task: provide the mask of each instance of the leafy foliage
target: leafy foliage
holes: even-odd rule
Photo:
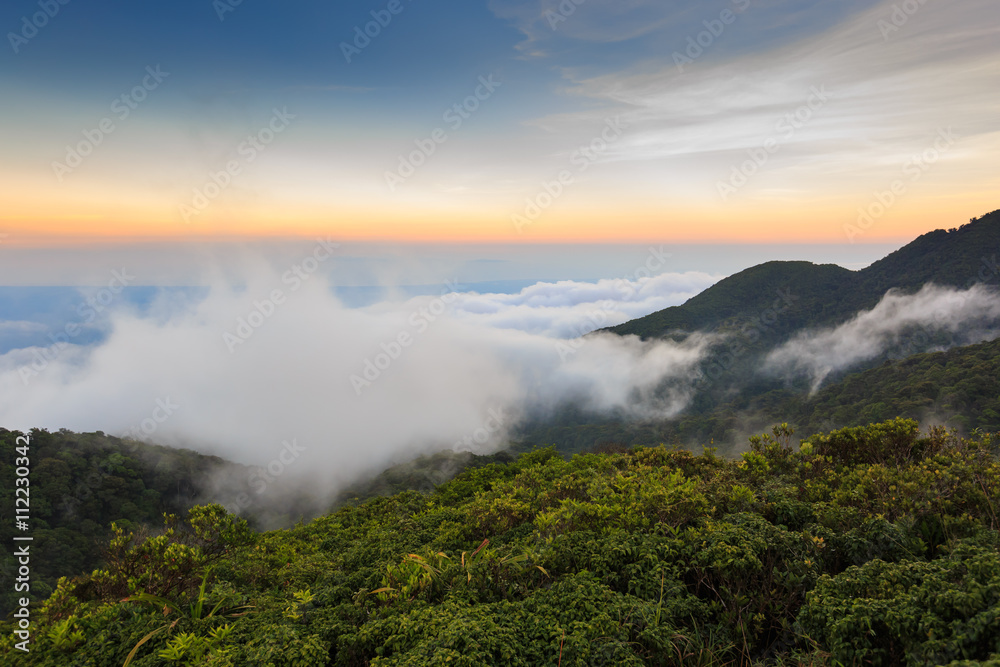
[[[576,414],[567,414],[558,422],[531,426],[524,435],[524,447],[540,440],[554,443],[562,452],[575,452],[593,449],[596,443],[623,441],[647,444],[662,442],[683,443],[711,440],[735,447],[734,436],[748,428],[762,428],[780,414],[801,432],[811,433],[839,426],[861,426],[899,416],[917,420],[943,421],[965,433],[1000,431],[1000,344],[998,340],[931,353],[916,354],[903,359],[891,359],[874,368],[846,375],[811,395],[787,388],[773,389],[761,395],[744,394],[700,412],[696,409],[671,421],[635,423],[623,420],[582,419]]]
[[[783,406],[786,414],[802,428],[816,429],[831,421],[853,426],[898,415],[915,419],[934,417],[946,419],[950,424],[970,434],[977,429],[987,432],[1000,432],[1000,387],[997,383],[1000,376],[1000,340],[938,352],[913,355],[904,359],[887,361],[877,368],[849,375],[838,382],[822,389],[813,397],[789,401]]]
[[[90,571],[104,564],[103,546],[113,535],[112,522],[122,531],[142,534],[145,527],[161,524],[163,514],[184,513],[205,498],[207,489],[215,487],[209,483],[222,471],[230,471],[236,479],[246,479],[248,469],[216,457],[206,456],[188,450],[174,449],[108,436],[102,433],[78,434],[64,429],[54,433],[37,429],[30,431],[31,485],[30,489],[32,549],[32,599],[43,600],[53,592],[60,577]],[[0,504],[5,508],[14,508],[15,442],[21,433],[0,428]],[[0,616],[13,610],[13,557],[8,553],[0,556]],[[0,540],[9,545],[14,532],[14,517],[8,516],[0,525]]]
[[[1000,655],[1000,466],[997,440],[985,435],[968,440],[940,430],[921,435],[913,421],[893,421],[813,436],[796,447],[787,423],[751,440],[748,452],[734,459],[662,447],[625,449],[564,459],[548,448],[466,471],[434,490],[376,497],[290,529],[250,536],[245,525],[212,505],[193,512],[160,536],[115,535],[113,549],[150,558],[146,578],[98,572],[76,583],[63,580],[50,600],[33,613],[39,626],[32,652],[17,657],[25,665],[259,665],[665,665],[988,664]],[[81,595],[110,578],[128,585],[132,599]],[[1,639],[0,662],[12,657],[12,640]],[[176,571],[176,554],[187,564]]]

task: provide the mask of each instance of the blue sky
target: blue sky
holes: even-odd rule
[[[60,244],[309,237],[321,232],[356,241],[568,243],[643,242],[899,242],[997,208],[989,166],[1000,140],[995,110],[1000,102],[1000,7],[991,0],[901,4],[890,0],[717,0],[666,4],[641,0],[492,0],[488,2],[274,2],[269,0],[87,3],[78,0],[13,0],[0,9],[0,28],[8,42],[0,52],[0,139],[7,149],[0,159],[0,227],[10,245]],[[916,156],[929,155],[943,131],[952,137],[874,227],[857,230],[857,222]],[[263,130],[275,112],[291,114],[291,126],[253,163],[239,162],[241,142]],[[206,209],[187,214],[210,179],[235,158],[238,168]],[[112,115],[112,101],[137,91],[143,96],[127,119]],[[469,103],[461,127],[447,128],[444,113]],[[356,28],[373,34],[349,60],[342,45],[356,42]],[[169,74],[147,91],[139,89],[151,67]],[[561,177],[568,182],[550,205],[543,189]],[[443,127],[448,130],[422,155],[415,151]],[[769,140],[775,150],[748,163]],[[103,118],[115,127],[94,136]],[[496,81],[484,97],[479,81]],[[610,122],[620,131],[601,139]]]
[[[995,0],[719,0],[666,3],[646,0],[552,0],[305,2],[244,0],[219,16],[220,0],[153,1],[9,0],[0,9],[0,287],[0,425],[130,432],[167,396],[184,407],[154,437],[247,461],[270,461],[275,444],[293,436],[317,453],[309,467],[347,477],[403,453],[446,447],[479,428],[491,410],[523,411],[572,398],[599,412],[626,410],[644,417],[677,415],[691,396],[661,397],[654,390],[666,377],[689,383],[714,334],[696,334],[683,343],[595,337],[566,353],[567,338],[683,302],[722,277],[769,259],[802,259],[861,268],[930,229],[954,227],[997,208],[996,158],[1000,145],[1000,6]],[[354,380],[402,336],[414,342],[368,388]],[[337,286],[408,286],[375,303],[337,299]],[[357,25],[373,35],[347,62],[341,44],[353,42]],[[285,280],[308,262],[327,280]],[[101,318],[86,321],[88,297],[108,301]],[[71,345],[49,344],[84,318]],[[449,280],[476,290],[443,300]],[[131,276],[127,290],[115,291],[114,272]],[[142,288],[196,285],[191,300],[177,289]]]
[[[530,2],[503,0],[480,2],[400,0],[401,11],[348,64],[342,44],[355,44],[355,29],[372,23],[374,11],[384,16],[388,2],[298,2],[293,4],[262,0],[247,0],[223,12],[232,0],[89,4],[75,0],[66,5],[28,43],[9,49],[0,60],[0,75],[5,86],[69,104],[104,104],[130,86],[146,65],[158,64],[171,73],[170,92],[157,102],[159,113],[206,114],[194,124],[223,120],[215,115],[285,103],[329,115],[329,121],[383,122],[422,129],[439,116],[443,101],[464,95],[479,75],[494,73],[507,86],[499,109],[489,120],[507,127],[555,112],[578,110],[580,100],[565,90],[573,81],[668,61],[725,9],[739,12],[738,24],[704,51],[703,63],[736,58],[802,39],[823,30],[874,3],[870,0],[841,2],[721,0],[673,3],[669,9],[656,2]],[[13,0],[0,9],[0,26],[20,34],[23,18],[39,12],[37,0]]]
[[[218,94],[230,88],[275,94],[294,86],[335,86],[392,89],[412,102],[487,71],[504,69],[509,79],[534,84],[559,82],[561,68],[572,68],[593,76],[649,59],[668,58],[723,10],[747,7],[740,17],[742,30],[713,46],[713,58],[751,53],[821,31],[872,4],[872,0],[819,3],[803,0],[767,2],[748,0],[674,3],[665,11],[662,3],[586,1],[554,24],[548,16],[564,16],[559,3],[498,0],[484,2],[399,0],[402,11],[348,64],[342,55],[341,43],[354,41],[354,28],[372,21],[371,12],[384,12],[388,2],[298,2],[293,4],[262,0],[246,0],[226,12],[208,0],[134,3],[121,0],[95,5],[72,0],[13,57],[3,58],[4,77],[20,86],[93,96],[105,84],[114,90],[133,76],[136,67],[159,62],[176,71],[191,96]],[[16,33],[23,17],[39,11],[37,0],[11,0],[0,13],[0,25]]]

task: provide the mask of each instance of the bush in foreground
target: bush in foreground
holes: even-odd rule
[[[255,535],[218,507],[201,508],[160,536],[139,540],[116,535],[119,556],[107,569],[74,581],[63,580],[51,598],[35,612],[31,654],[14,649],[10,622],[1,629],[0,660],[29,665],[289,665],[796,665],[997,664],[1000,647],[1000,470],[995,439],[962,440],[938,430],[922,437],[911,420],[894,421],[812,437],[793,449],[787,426],[752,440],[750,451],[735,460],[660,447],[561,458],[552,450],[533,451],[508,464],[493,464],[466,472],[431,493],[408,492],[374,500],[287,530]],[[137,573],[120,569],[140,556],[150,563]]]

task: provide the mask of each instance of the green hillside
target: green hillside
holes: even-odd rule
[[[714,441],[725,449],[742,447],[747,434],[777,420],[788,420],[810,430],[828,429],[901,415],[917,418],[945,417],[960,429],[1000,429],[996,417],[996,363],[962,359],[965,351],[935,362],[949,366],[946,374],[892,361],[887,370],[871,368],[893,357],[962,344],[961,336],[931,332],[920,346],[891,348],[867,364],[859,364],[853,371],[873,370],[873,374],[851,380],[851,385],[842,385],[837,374],[831,375],[818,397],[810,398],[806,380],[792,381],[762,373],[766,354],[804,330],[843,323],[862,310],[874,307],[891,287],[913,293],[929,282],[963,289],[977,283],[1000,287],[1000,272],[996,260],[1000,250],[1000,211],[995,211],[960,227],[928,233],[861,271],[804,262],[770,262],[747,269],[720,282],[682,304],[606,330],[617,334],[680,339],[696,331],[717,333],[722,337],[711,347],[700,369],[702,376],[684,413],[673,420],[639,423],[621,417],[585,415],[569,406],[548,417],[527,423],[518,435],[520,450],[552,443],[564,452],[580,452],[607,443],[652,444],[664,442],[688,445]],[[997,348],[986,346],[973,354],[993,354]],[[986,394],[969,396],[968,387],[979,387]],[[985,375],[975,369],[984,365],[992,371]],[[909,380],[902,378],[911,371],[917,373]],[[922,339],[909,336],[909,344]]]
[[[853,272],[835,265],[816,265],[805,261],[788,262],[774,261],[752,267],[723,280],[687,301],[684,305],[671,308],[607,329],[622,336],[632,334],[647,338],[711,330],[738,330],[742,325],[755,322],[773,309],[779,316],[773,326],[765,332],[765,339],[778,338],[812,322],[820,313],[842,313],[845,300],[852,300],[850,286],[856,285],[857,277]]]
[[[524,451],[545,443],[568,453],[588,451],[608,444],[647,445],[666,443],[690,446],[713,442],[727,453],[745,446],[745,434],[759,430],[776,421],[785,420],[801,432],[817,432],[834,428],[861,425],[898,416],[944,424],[967,434],[977,429],[984,432],[1000,432],[1000,344],[999,340],[939,352],[918,354],[901,360],[888,360],[874,368],[844,376],[811,395],[777,385],[765,391],[746,391],[703,412],[691,411],[671,421],[639,422],[622,419],[594,418],[584,419],[574,413],[525,428],[517,449]]]
[[[788,291],[795,299],[785,312],[781,312],[774,327],[763,332],[765,340],[776,341],[801,328],[838,324],[861,310],[873,307],[891,287],[914,292],[927,282],[963,288],[976,281],[997,281],[995,256],[1000,250],[1000,211],[995,211],[958,228],[930,232],[861,271],[852,271],[833,265],[817,265],[807,262],[770,262],[750,268],[721,281],[683,304],[607,329],[620,335],[637,335],[644,338],[671,336],[677,333],[722,329],[736,329],[763,316],[781,297],[779,292]]]
[[[859,272],[867,294],[882,294],[892,287],[916,289],[928,282],[949,286],[964,288],[975,282],[997,282],[997,255],[1000,251],[1000,209],[956,228],[935,231],[922,235],[909,244]]]
[[[847,375],[821,389],[813,395],[787,389],[777,389],[756,395],[747,393],[704,414],[683,416],[672,428],[665,426],[672,438],[683,442],[712,439],[731,442],[747,429],[770,423],[780,416],[802,432],[816,432],[840,427],[855,426],[897,417],[911,418],[922,422],[941,423],[967,434],[977,430],[984,432],[1000,432],[1000,339],[989,342],[939,352],[918,354],[900,360],[887,360],[877,367]]]
[[[816,395],[805,400],[789,401],[787,413],[803,431],[816,429],[829,422],[846,425],[856,425],[898,416],[920,419],[939,419],[968,433],[978,429],[984,432],[1000,432],[1000,339],[990,342],[954,349],[945,352],[920,354],[901,360],[888,361],[879,367],[851,375],[819,391]]]
[[[963,288],[975,282],[999,283],[994,255],[1000,246],[1000,210],[959,228],[927,234],[860,272],[805,262],[769,262],[734,275],[683,304],[611,329],[650,338],[710,331],[724,335],[703,366],[705,374],[688,410],[673,421],[642,422],[590,415],[573,406],[526,426],[513,450],[488,457],[440,452],[401,464],[343,491],[329,508],[298,487],[233,515],[214,503],[244,494],[252,470],[214,457],[90,433],[31,431],[31,653],[20,651],[11,610],[19,607],[13,549],[0,559],[0,663],[35,665],[557,665],[1000,665],[1000,340],[892,360],[890,349],[864,369],[833,375],[817,393],[760,372],[765,353],[803,329],[835,324],[878,302],[890,287],[912,292],[929,281]],[[4,508],[14,506],[17,432],[0,429],[0,487]],[[919,433],[914,420],[945,423],[959,430]],[[0,540],[14,545],[13,515],[0,524]],[[266,526],[288,526],[329,509],[334,513],[284,530],[257,532]],[[822,434],[794,444],[791,431]],[[745,439],[779,421],[771,436]]]
[[[85,573],[105,565],[104,547],[111,536],[111,523],[136,531],[159,527],[164,513],[181,514],[200,503],[230,503],[244,493],[253,503],[241,508],[241,514],[254,528],[287,526],[330,509],[308,489],[280,490],[272,483],[265,496],[249,481],[254,469],[193,451],[158,446],[97,433],[79,434],[64,429],[54,433],[36,429],[31,432],[30,532],[33,537],[32,590],[40,597],[46,597],[54,588],[59,577]],[[513,459],[506,451],[488,457],[464,453],[439,452],[391,467],[372,479],[361,479],[333,500],[333,507],[409,490],[429,491],[464,470]],[[16,534],[14,508],[17,433],[0,428],[0,500],[5,514],[0,526],[0,541],[11,545]],[[17,562],[10,551],[0,556],[0,618],[14,609],[15,592],[13,585]]]
[[[896,421],[817,436],[794,448],[787,428],[753,441],[751,451],[735,460],[660,448],[562,458],[549,449],[465,472],[431,493],[408,492],[354,506],[291,529],[258,534],[217,506],[196,509],[159,536],[143,539],[121,529],[111,544],[109,566],[88,576],[61,582],[53,597],[31,609],[31,653],[19,652],[13,622],[0,623],[0,660],[5,664],[97,667],[191,665],[237,666],[548,665],[951,665],[1000,665],[1000,449],[995,439],[960,440],[937,431],[921,436],[914,422]]]
[[[145,524],[159,526],[164,513],[184,512],[210,497],[233,498],[246,489],[238,485],[247,480],[249,469],[217,457],[108,436],[103,433],[77,434],[64,429],[54,433],[37,429],[30,432],[31,485],[30,490],[30,525],[33,538],[33,592],[43,597],[52,591],[59,576],[90,571],[104,563],[101,551],[111,534],[110,523],[138,529]],[[19,434],[0,427],[0,501],[4,520],[0,524],[0,541],[11,546],[14,534],[16,439]],[[11,610],[16,597],[12,583],[16,565],[11,549],[0,556],[0,615]],[[294,521],[295,503],[286,508]]]

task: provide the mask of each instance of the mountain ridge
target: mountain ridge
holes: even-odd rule
[[[998,280],[997,252],[1000,248],[1000,209],[956,228],[935,230],[921,236],[861,270],[854,271],[835,265],[796,261],[778,261],[761,263],[720,281],[684,303],[592,334],[634,335],[646,340],[665,339],[679,341],[694,333],[721,334],[702,362],[689,404],[681,415],[656,421],[633,422],[621,415],[585,415],[569,407],[551,417],[528,421],[517,435],[520,449],[555,443],[562,451],[585,451],[600,443],[655,444],[661,441],[692,447],[714,439],[735,448],[752,433],[777,421],[789,421],[791,408],[808,403],[812,387],[802,378],[763,374],[769,353],[800,335],[836,327],[877,306],[890,291],[903,295],[915,294],[928,283],[961,290],[978,283],[996,291]],[[961,332],[929,331],[927,336],[908,336],[868,359],[829,374],[819,391],[842,380],[848,375],[867,371],[890,359],[968,345]],[[855,424],[853,420],[809,421],[809,428],[832,428]],[[979,423],[979,414],[948,414],[964,418],[970,424]],[[907,333],[921,330],[911,326]]]
[[[934,230],[923,235],[865,268],[855,271],[832,264],[815,264],[804,261],[782,261],[768,262],[748,268],[715,284],[682,304],[603,330],[620,335],[636,335],[642,338],[668,337],[746,320],[767,309],[774,290],[782,289],[800,290],[800,308],[809,306],[815,310],[809,325],[820,326],[840,323],[858,311],[875,306],[888,290],[894,288],[907,292],[914,291],[929,282],[945,286],[964,288],[997,274],[996,252],[1000,247],[1000,209],[956,228]],[[803,315],[795,320],[795,324],[802,324]]]

